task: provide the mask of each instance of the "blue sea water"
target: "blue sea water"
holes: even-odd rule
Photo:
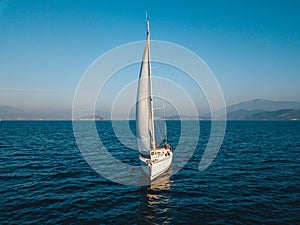
[[[77,146],[70,121],[0,121],[0,224],[166,224],[300,224],[300,121],[227,121],[227,128],[223,144],[214,162],[204,172],[199,172],[199,163],[210,134],[210,121],[200,121],[201,132],[196,150],[186,166],[173,176],[166,176],[150,186],[136,187],[117,184],[104,178],[94,171],[84,159]],[[98,121],[97,126],[100,138],[108,146],[112,145],[111,154],[125,162],[133,164],[139,163],[137,153],[119,142],[113,133],[110,121]],[[180,121],[167,121],[170,145],[177,147],[179,132],[171,132],[180,129]],[[134,122],[130,120],[130,126],[134,128]]]

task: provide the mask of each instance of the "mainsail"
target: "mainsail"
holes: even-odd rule
[[[154,130],[153,113],[152,90],[151,78],[150,57],[150,35],[149,22],[147,17],[146,21],[147,27],[147,35],[141,67],[140,72],[138,86],[137,94],[136,117],[136,130],[138,143],[138,147],[141,154],[150,158],[150,151],[152,148],[155,152],[155,141]]]

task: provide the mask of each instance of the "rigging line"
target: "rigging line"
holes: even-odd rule
[[[167,129],[165,119],[166,113],[164,101],[163,96],[163,84],[161,79],[157,80],[158,79],[152,79],[152,89],[154,89],[157,95],[156,102],[156,107],[154,108],[153,109],[156,115],[153,117],[159,119],[164,124],[159,126],[158,124],[159,124],[158,120],[157,121],[159,136],[161,138],[167,140]],[[158,102],[159,104],[158,106],[157,104]]]

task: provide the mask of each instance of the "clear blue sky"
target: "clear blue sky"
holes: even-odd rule
[[[67,109],[71,107],[73,95],[77,84],[86,68],[98,57],[107,51],[122,44],[145,39],[145,12],[147,9],[151,22],[152,39],[174,42],[188,48],[200,56],[210,67],[215,74],[223,90],[227,104],[255,98],[262,98],[274,100],[300,100],[300,1],[160,1],[63,1],[1,0],[0,5],[0,105],[7,105],[21,108],[42,109],[46,110]]]

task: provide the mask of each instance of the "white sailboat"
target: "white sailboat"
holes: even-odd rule
[[[170,145],[166,143],[166,140],[160,140],[164,143],[160,145],[156,145],[154,130],[153,100],[152,95],[151,67],[150,62],[150,32],[149,21],[146,17],[147,32],[146,41],[139,77],[138,87],[137,94],[136,117],[136,126],[138,147],[140,154],[139,158],[141,162],[147,165],[149,175],[151,181],[164,173],[164,172],[168,170],[172,162],[173,154]]]

